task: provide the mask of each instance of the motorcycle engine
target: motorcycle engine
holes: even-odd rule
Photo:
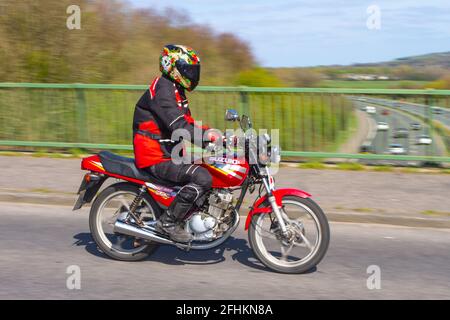
[[[232,193],[226,190],[218,189],[214,189],[210,194],[205,205],[203,210],[195,213],[186,221],[186,231],[194,234],[194,240],[201,241],[208,241],[216,239],[226,232],[230,226],[232,219],[232,211],[233,207],[232,203],[234,198]]]

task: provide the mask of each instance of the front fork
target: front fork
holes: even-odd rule
[[[274,194],[273,196],[274,184],[273,179],[271,175],[270,174],[269,170],[266,166],[266,176],[264,176],[262,180],[265,188],[267,192],[269,202],[275,215],[279,225],[281,229],[282,235],[285,236],[288,234],[287,228],[281,211],[277,203]]]

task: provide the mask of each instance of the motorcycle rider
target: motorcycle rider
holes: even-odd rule
[[[198,126],[192,117],[189,108],[185,92],[194,90],[200,80],[200,60],[194,49],[181,45],[165,45],[160,57],[160,70],[162,75],[154,80],[136,104],[133,122],[133,141],[136,166],[145,170],[154,178],[168,185],[183,186],[179,191],[174,200],[160,218],[156,226],[157,230],[168,235],[173,240],[179,242],[189,242],[192,238],[191,234],[185,231],[182,225],[183,219],[196,201],[211,188],[212,178],[207,169],[195,164],[177,164],[171,161],[171,153],[173,149],[179,142],[170,142],[172,132],[177,129],[185,129],[190,134],[191,142],[204,148],[207,142],[198,139],[193,130],[201,130],[203,139],[205,131],[209,130],[209,126]]]

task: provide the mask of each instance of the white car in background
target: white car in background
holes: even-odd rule
[[[388,123],[384,122],[378,122],[377,125],[377,130],[380,131],[385,131],[389,130],[389,126]]]
[[[430,136],[424,135],[420,135],[419,137],[418,135],[417,142],[415,142],[419,145],[430,145],[432,142],[432,140]]]
[[[389,153],[396,155],[405,154],[406,154],[406,151],[404,147],[400,144],[390,144],[389,147]]]
[[[437,114],[443,114],[443,109],[439,108],[441,107],[434,106],[432,108],[431,106],[432,113]]]
[[[376,114],[376,108],[373,106],[366,106],[366,112],[370,114]]]

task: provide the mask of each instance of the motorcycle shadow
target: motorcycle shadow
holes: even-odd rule
[[[215,248],[207,250],[194,250],[187,252],[172,246],[166,245],[162,245],[150,256],[145,260],[158,262],[170,265],[205,265],[221,263],[229,258],[251,268],[262,271],[271,271],[262,264],[254,257],[253,253],[247,243],[247,240],[238,238],[231,236],[225,243]],[[84,246],[86,251],[95,256],[103,258],[111,259],[99,250],[90,233],[80,233],[73,236],[75,240],[73,245],[80,246]]]

